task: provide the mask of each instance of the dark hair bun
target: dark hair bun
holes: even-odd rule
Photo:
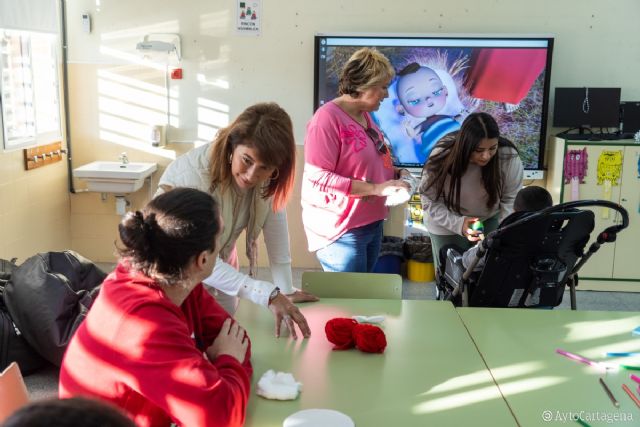
[[[118,248],[119,254],[124,257],[132,268],[154,278],[160,283],[171,284],[185,280],[184,267],[188,266],[194,256],[206,250],[215,251],[215,238],[221,228],[218,205],[210,194],[191,188],[175,188],[154,198],[142,210],[126,214],[119,225],[120,238],[124,247]]]
[[[151,252],[152,246],[153,223],[155,223],[155,213],[150,213],[146,219],[144,215],[141,211],[136,211],[127,213],[121,222],[119,226],[120,237],[127,250],[138,253],[145,258],[149,257]]]

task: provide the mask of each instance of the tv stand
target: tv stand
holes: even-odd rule
[[[618,140],[623,139],[620,133],[594,133],[590,128],[583,128],[591,131],[588,133],[583,133],[582,131],[578,133],[568,133],[571,129],[567,131],[557,134],[557,138],[561,138],[567,141],[593,141],[614,140]]]
[[[570,128],[564,131],[557,134],[557,137],[562,138],[566,140],[588,140],[590,135],[593,135],[593,130],[589,127],[582,126],[575,128]],[[574,130],[577,130],[577,133],[569,133]]]

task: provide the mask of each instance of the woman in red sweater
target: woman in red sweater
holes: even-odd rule
[[[69,345],[62,364],[59,390],[61,398],[79,395],[94,397],[109,401],[125,410],[139,426],[168,426],[173,423],[185,426],[241,426],[244,422],[250,387],[251,366],[249,340],[245,332],[203,288],[201,281],[211,274],[219,248],[217,239],[222,227],[218,205],[210,195],[195,189],[178,188],[156,197],[141,211],[129,212],[118,227],[124,248],[119,249],[121,260],[117,267],[104,281],[99,296]]]

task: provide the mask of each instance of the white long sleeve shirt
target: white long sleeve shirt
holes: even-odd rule
[[[202,282],[228,295],[248,299],[257,304],[268,306],[268,299],[275,286],[279,287],[282,293],[289,294],[294,292],[291,268],[291,261],[287,220],[285,211],[274,212],[270,211],[262,230],[269,259],[273,283],[254,279],[247,275],[238,271],[232,266],[219,258],[210,277]],[[195,188],[209,193],[210,180],[208,172],[211,143],[194,149],[179,157],[168,166],[158,183],[159,187],[155,195],[165,192],[161,186]]]

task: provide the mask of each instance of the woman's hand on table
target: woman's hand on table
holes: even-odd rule
[[[297,307],[290,301],[288,297],[282,294],[279,294],[269,302],[269,308],[275,316],[275,321],[276,337],[280,337],[281,327],[283,320],[294,339],[298,339],[294,323],[297,325],[304,338],[308,338],[311,333],[310,329],[304,316]]]

